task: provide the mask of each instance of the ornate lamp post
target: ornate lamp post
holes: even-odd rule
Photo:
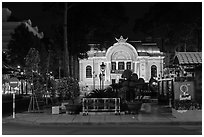
[[[99,76],[100,84],[100,88],[101,90],[101,85],[102,75],[100,72]]]
[[[105,73],[104,75],[106,65],[105,65],[103,61],[102,64],[100,66],[102,74],[102,78],[101,76],[102,80],[102,89],[104,89],[104,79]]]

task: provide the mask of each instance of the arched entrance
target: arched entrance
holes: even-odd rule
[[[138,55],[135,48],[130,44],[125,41],[128,39],[123,39],[122,35],[120,38],[121,39],[115,39],[119,42],[116,43],[107,50],[106,57],[108,65],[109,66],[110,66],[109,70],[110,70],[109,74],[110,78],[110,81],[118,83],[124,70],[129,69],[133,71],[134,73],[135,66],[135,62],[137,58]]]

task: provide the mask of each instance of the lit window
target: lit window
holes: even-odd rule
[[[131,70],[131,62],[127,62],[127,64],[126,65],[128,70]]]
[[[116,70],[116,62],[111,62],[111,70]]]
[[[118,70],[124,70],[124,62],[118,62]]]
[[[86,78],[92,78],[92,70],[91,66],[87,66],[86,69]]]

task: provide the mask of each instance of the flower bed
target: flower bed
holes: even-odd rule
[[[174,107],[173,109],[172,107],[172,115],[176,117],[177,119],[189,121],[189,120],[196,121],[202,121],[202,108],[201,104],[198,104],[197,102],[190,100],[175,100]]]

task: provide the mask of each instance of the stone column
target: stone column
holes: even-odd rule
[[[128,69],[127,68],[127,61],[124,61],[124,70]]]
[[[131,63],[131,68],[133,71],[133,73],[136,73],[136,63],[134,62]]]
[[[135,71],[137,74],[139,78],[140,75],[140,62],[135,62],[135,69],[136,67]]]
[[[146,71],[145,66],[145,62],[143,60],[140,64],[140,77],[145,79],[145,69]]]
[[[111,62],[110,61],[108,62],[107,63],[106,76],[107,81],[110,81],[110,76],[111,66]]]

